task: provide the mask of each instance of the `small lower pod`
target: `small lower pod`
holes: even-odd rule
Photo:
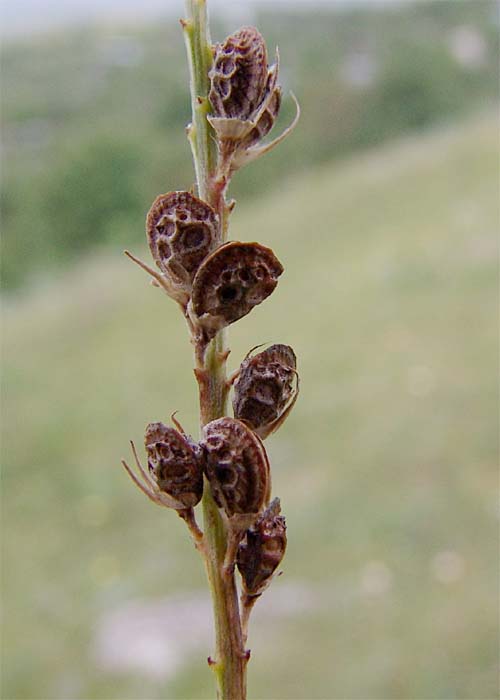
[[[236,562],[241,575],[244,592],[251,597],[260,595],[268,586],[276,569],[283,559],[287,544],[285,519],[280,514],[280,500],[276,497],[251,528],[247,530],[245,537],[239,547]]]
[[[176,509],[193,508],[201,499],[203,490],[203,471],[198,446],[177,430],[158,422],[148,424],[145,434],[145,446],[147,454],[149,472],[159,491],[168,495],[178,504]]]
[[[270,493],[270,471],[267,456],[261,440],[243,423],[228,416],[208,423],[203,430],[203,438],[200,443],[205,455],[205,468],[214,499],[219,507],[223,509],[229,518],[236,516],[249,516],[238,518],[246,527],[255,520],[256,515],[268,504]]]
[[[230,242],[218,248],[202,263],[193,281],[192,308],[198,324],[203,328],[209,340],[222,328],[243,317],[270,295],[276,287],[278,278],[283,273],[283,268],[271,249],[256,243]]]

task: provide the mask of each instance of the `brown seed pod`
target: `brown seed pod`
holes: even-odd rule
[[[272,293],[277,284],[277,278],[283,273],[283,267],[271,250],[257,243],[249,243],[231,242],[215,250],[201,265],[193,281],[192,307],[197,323],[203,328],[208,339],[212,338],[217,331],[248,314],[254,306],[259,304]]]
[[[288,415],[297,398],[299,389],[298,378],[296,370],[296,357],[292,348],[286,345],[276,344],[257,354],[246,358],[241,365],[235,387],[233,402],[234,417],[243,421],[263,439],[279,427]]]
[[[205,470],[210,483],[213,496],[218,506],[223,509],[228,517],[241,516],[238,523],[248,527],[255,517],[268,502],[270,494],[270,471],[267,456],[261,440],[242,422],[225,416],[209,423],[203,428],[203,438],[200,444],[205,452]]]
[[[275,498],[251,528],[247,530],[245,537],[239,547],[236,562],[242,577],[243,589],[247,596],[255,597],[260,595],[268,586],[276,569],[283,559],[287,544],[285,519],[280,514],[281,510],[279,498]]]
[[[149,472],[160,492],[165,493],[178,503],[178,509],[194,507],[201,500],[203,489],[203,472],[201,460],[201,452],[195,444],[177,430],[158,422],[148,424],[145,434],[145,446],[148,458],[148,466]]]
[[[276,62],[269,68],[267,64],[267,51],[262,35],[253,27],[244,27],[214,47],[214,58],[212,67],[209,73],[211,84],[209,99],[212,106],[212,114],[207,117],[217,136],[219,153],[219,176],[227,180],[239,168],[271,150],[288,136],[297,124],[300,113],[297,101],[293,97],[298,112],[291,125],[282,132],[277,138],[266,144],[259,145],[263,138],[271,131],[277,118],[281,104],[281,89],[277,84],[279,68],[279,56],[276,52]]]
[[[192,281],[200,265],[217,244],[218,220],[215,212],[208,204],[186,191],[175,191],[158,196],[153,203],[147,217],[146,223],[147,237],[152,255],[158,267],[175,287],[189,295]]]
[[[267,84],[268,71],[266,46],[263,38],[256,28],[250,26],[241,28],[222,43],[215,46],[213,65],[209,73],[211,84],[209,96],[214,116],[224,118],[236,118],[243,121],[251,120],[263,100]]]

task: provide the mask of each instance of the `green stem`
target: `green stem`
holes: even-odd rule
[[[216,639],[216,656],[210,663],[216,675],[218,700],[246,700],[246,668],[248,659],[244,649],[236,585],[234,573],[225,571],[223,564],[227,547],[227,528],[214,501],[206,480],[202,502],[204,521],[204,549],[207,574],[213,603]],[[187,20],[182,21],[189,60],[192,110],[192,122],[187,131],[193,155],[199,196],[212,205],[219,215],[219,243],[225,239],[229,209],[225,200],[224,189],[216,179],[217,151],[211,127],[206,117],[210,110],[208,98],[209,86],[208,74],[212,60],[212,55],[208,29],[206,0],[186,0]],[[227,390],[226,363],[227,355],[224,330],[216,336],[205,350],[198,346],[195,353],[197,360],[196,374],[200,389],[200,420],[201,426],[226,414]]]
[[[192,121],[188,128],[188,136],[192,151],[197,183],[198,193],[200,198],[212,204],[211,182],[215,173],[217,157],[217,150],[211,127],[206,118],[210,111],[210,104],[208,99],[209,85],[208,73],[212,62],[212,56],[206,5],[206,0],[186,0],[187,19],[182,22],[189,61],[191,99],[192,109]]]

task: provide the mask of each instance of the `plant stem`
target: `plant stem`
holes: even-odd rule
[[[246,700],[246,669],[248,657],[244,649],[234,571],[223,568],[227,547],[227,527],[212,496],[206,479],[202,504],[204,519],[204,548],[206,569],[213,602],[216,639],[216,657],[210,663],[215,673],[219,700]],[[210,110],[208,98],[209,86],[208,73],[212,60],[205,0],[186,0],[187,19],[182,22],[189,60],[192,110],[192,123],[188,129],[188,136],[192,150],[199,196],[213,207],[219,215],[219,243],[225,240],[229,208],[225,200],[225,184],[217,180],[217,153],[211,127],[206,118]],[[199,344],[195,347],[196,367],[195,371],[200,390],[200,420],[201,426],[226,414],[227,389],[226,364],[227,354],[224,331],[220,331],[206,349]]]
[[[192,108],[192,122],[188,128],[188,136],[192,150],[199,197],[212,205],[210,186],[216,167],[217,152],[216,145],[211,133],[211,128],[206,118],[210,110],[210,105],[208,100],[209,84],[208,74],[212,61],[211,47],[206,6],[206,0],[186,0],[187,19],[182,21],[189,62],[191,100]]]

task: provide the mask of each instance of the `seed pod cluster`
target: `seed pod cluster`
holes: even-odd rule
[[[205,468],[214,499],[219,507],[223,509],[228,517],[236,515],[250,516],[250,523],[269,501],[271,484],[268,459],[261,440],[243,423],[228,416],[208,423],[203,430],[203,438],[201,442],[205,457]]]
[[[283,268],[271,249],[256,243],[231,242],[219,248],[207,258],[197,273],[193,286],[192,308],[199,324],[203,327],[208,338],[212,338],[220,329],[243,317],[270,295],[277,285],[278,277],[283,273]]]
[[[242,578],[244,592],[249,596],[258,596],[267,588],[276,569],[283,559],[287,544],[285,519],[280,514],[281,510],[279,498],[275,498],[251,528],[248,529],[244,538],[239,547],[236,562]]]
[[[272,293],[284,269],[272,250],[256,242],[224,242],[227,217],[231,209],[224,196],[231,177],[238,168],[270,150],[289,134],[298,120],[299,112],[291,126],[266,146],[261,143],[274,126],[281,106],[281,88],[277,85],[279,64],[268,66],[268,53],[262,35],[254,27],[244,27],[213,48],[213,63],[209,73],[211,114],[207,116],[218,151],[217,165],[208,172],[197,166],[197,171],[207,176],[198,188],[206,193],[207,202],[186,191],[173,191],[156,197],[146,217],[146,231],[149,247],[157,269],[126,253],[153,278],[153,283],[178,302],[186,319],[194,346],[202,415],[212,414],[214,396],[221,397],[230,388],[231,380],[226,381],[223,369],[215,371],[216,363],[224,364],[227,354],[214,345],[210,354],[206,350],[219,331],[248,314]],[[143,467],[132,442],[135,470],[122,460],[123,466],[135,484],[153,503],[175,509],[187,524],[198,548],[208,557],[212,556],[210,540],[198,527],[193,510],[207,488],[224,517],[217,527],[224,527],[226,542],[225,556],[220,568],[220,576],[232,576],[236,562],[242,577],[242,621],[245,626],[252,604],[268,585],[286,550],[286,528],[278,499],[271,500],[271,479],[269,462],[262,440],[281,425],[295,403],[299,388],[295,352],[287,345],[277,344],[244,359],[235,382],[233,403],[234,417],[222,417],[205,424],[199,444],[188,437],[172,416],[175,428],[156,421],[147,425],[144,439],[148,468]],[[193,104],[195,129],[202,112]],[[193,145],[195,163],[199,166],[201,155]]]
[[[203,489],[203,470],[198,447],[179,431],[160,422],[149,423],[145,432],[145,446],[148,459],[148,466],[149,472],[159,491],[165,493],[177,502],[180,508],[192,508],[201,500]]]
[[[151,253],[158,267],[166,277],[175,291],[182,297],[189,298],[194,277],[202,262],[217,245],[218,219],[213,209],[208,204],[186,191],[175,191],[158,196],[153,203],[146,219],[146,228],[148,241]]]
[[[248,425],[263,439],[279,427],[287,416],[294,404],[298,395],[298,376],[296,370],[296,355],[290,346],[279,344],[275,344],[260,353],[247,357],[241,365],[238,378],[235,384],[233,403],[234,416]]]

